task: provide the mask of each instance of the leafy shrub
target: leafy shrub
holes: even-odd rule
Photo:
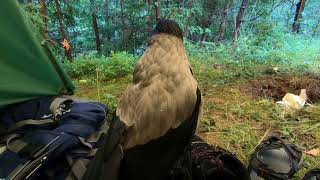
[[[319,67],[320,51],[320,39],[308,37],[302,34],[293,34],[290,32],[286,32],[282,29],[266,23],[257,26],[254,33],[248,35],[244,34],[234,43],[233,42],[205,43],[205,48],[200,48],[200,43],[193,43],[189,41],[185,42],[186,49],[190,58],[201,62],[205,62],[211,64],[231,64],[237,67],[252,65],[257,63],[261,64],[282,66],[286,70],[293,69],[306,71],[314,67]]]
[[[107,80],[122,77],[132,73],[134,66],[136,63],[138,58],[137,57],[126,52],[111,52],[110,57],[98,57],[91,55],[84,56],[76,59],[71,63],[65,63],[64,66],[65,69],[70,76],[74,78],[79,78],[85,76],[89,76],[94,77],[98,74],[100,80]]]
[[[187,54],[191,63],[195,69],[195,73],[198,77],[201,74],[205,76],[204,81],[212,81],[213,77],[223,77],[227,76],[232,79],[236,76],[246,78],[255,77],[264,73],[259,71],[265,68],[257,69],[257,65],[263,65],[266,67],[272,67],[276,66],[280,68],[282,73],[303,73],[312,71],[318,71],[320,55],[320,39],[314,39],[300,35],[289,33],[285,33],[280,29],[269,25],[262,25],[257,27],[256,31],[259,31],[259,35],[254,33],[250,35],[243,34],[235,43],[226,41],[224,42],[206,42],[204,47],[200,48],[200,44],[185,39],[185,45]],[[98,71],[99,76],[99,80],[107,80],[122,77],[132,73],[134,67],[139,57],[125,52],[111,52],[110,57],[98,57],[92,54],[87,55],[76,59],[73,63],[66,63],[65,68],[72,77],[77,78],[85,76],[96,77]],[[223,71],[226,69],[214,70],[213,66],[228,67],[228,71]],[[206,67],[204,69],[200,67]]]

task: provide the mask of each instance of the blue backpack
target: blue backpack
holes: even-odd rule
[[[108,113],[108,109],[103,103],[84,101],[69,97],[45,97],[38,99],[29,101],[13,105],[0,110],[0,179],[81,179],[85,172],[88,164],[95,154],[103,136],[106,132],[107,128],[106,118]]]

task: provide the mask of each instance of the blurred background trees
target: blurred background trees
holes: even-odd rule
[[[320,1],[315,0],[195,0],[73,0],[18,0],[27,11],[33,22],[46,39],[50,40],[55,48],[69,60],[80,55],[91,53],[99,55],[108,55],[113,51],[126,51],[133,54],[141,54],[146,46],[146,37],[159,18],[169,18],[178,22],[183,29],[186,41],[195,44],[200,48],[204,48],[213,44],[217,46],[227,46],[232,44],[232,51],[236,49],[243,40],[248,44],[266,48],[279,48],[290,33],[292,38],[296,36],[303,36],[304,38],[315,39],[319,38],[320,18]],[[65,38],[70,46],[70,50],[62,49],[62,43]]]

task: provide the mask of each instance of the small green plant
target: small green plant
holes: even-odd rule
[[[74,78],[81,78],[87,76],[92,77],[96,77],[96,72],[99,71],[99,79],[102,81],[111,80],[111,79],[123,77],[133,72],[134,65],[136,64],[138,58],[137,57],[126,52],[111,52],[111,55],[108,57],[98,57],[90,55],[88,56],[80,57],[76,59],[71,63],[65,63],[64,66],[65,69],[70,76]]]

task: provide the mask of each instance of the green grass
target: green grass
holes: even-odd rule
[[[315,104],[311,107],[305,108],[299,111],[288,112],[276,105],[274,100],[261,97],[256,98],[241,90],[241,87],[250,86],[250,80],[257,79],[264,77],[295,74],[297,77],[312,73],[318,73],[313,66],[304,66],[298,62],[294,65],[290,65],[282,63],[277,64],[268,62],[260,63],[251,61],[240,63],[225,61],[225,62],[212,59],[210,61],[198,60],[197,57],[191,57],[190,61],[199,84],[203,97],[203,112],[200,125],[197,133],[211,144],[217,145],[228,150],[237,155],[246,166],[249,161],[252,153],[262,139],[273,134],[277,134],[284,138],[287,142],[294,143],[304,151],[320,147],[320,104]],[[116,107],[120,96],[132,79],[127,70],[125,74],[115,78],[105,77],[100,77],[105,75],[95,73],[79,75],[74,78],[77,88],[76,95],[100,101],[107,104],[113,111]],[[314,157],[304,156],[304,164],[301,170],[296,174],[294,179],[299,179],[309,170],[316,167],[320,167],[320,157]],[[273,67],[278,67],[278,71],[269,73]]]
[[[210,143],[224,148],[234,153],[247,165],[250,158],[251,154],[262,139],[273,134],[279,135],[289,142],[296,144],[304,151],[309,150],[316,147],[320,147],[320,127],[319,104],[296,112],[288,112],[279,107],[272,101],[268,99],[255,99],[241,92],[236,86],[224,85],[217,86],[207,85],[203,85],[202,89],[205,94],[204,98],[204,106],[202,122],[198,133]],[[309,170],[316,167],[320,167],[320,158],[309,157],[305,156],[305,162],[303,167],[296,175],[295,179],[299,179]]]
[[[100,101],[108,105],[109,108],[113,111],[116,107],[119,101],[119,98],[121,94],[125,89],[131,80],[131,75],[129,75],[124,77],[107,81],[97,81],[96,77],[90,77],[90,76],[85,79],[78,79],[74,80],[74,81],[76,85],[76,90],[75,95],[79,97],[95,100]],[[87,81],[83,84],[82,82],[83,80]]]
[[[87,76],[92,77],[97,75],[98,72],[99,76],[99,80],[107,81],[112,80],[117,78],[121,78],[131,74],[136,63],[138,59],[136,56],[129,54],[125,52],[116,52],[115,54],[113,51],[109,57],[100,56],[102,57],[97,57],[93,55],[84,56],[74,60],[74,62],[70,63],[65,63],[64,66],[65,69],[71,77],[76,78],[82,78]]]

